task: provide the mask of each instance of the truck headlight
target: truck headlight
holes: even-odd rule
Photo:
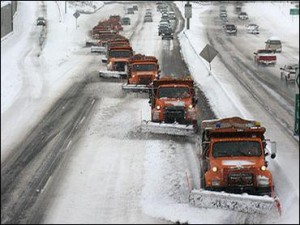
[[[216,166],[213,166],[212,169],[213,172],[217,172],[218,170]]]
[[[264,171],[266,170],[266,166],[262,165],[264,166],[261,166],[261,170]]]
[[[191,109],[193,108],[193,105],[189,105],[188,108]]]
[[[257,186],[269,186],[269,178],[265,176],[259,175],[257,177]]]
[[[161,108],[158,104],[156,107],[157,111],[158,110]]]

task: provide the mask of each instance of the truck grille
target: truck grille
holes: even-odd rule
[[[253,174],[251,173],[231,173],[228,175],[228,179],[227,182],[228,186],[234,187],[245,186],[254,186],[253,179]]]
[[[126,62],[116,62],[115,65],[115,70],[118,71],[125,71]]]
[[[164,116],[166,124],[167,123],[174,123],[175,121],[179,123],[186,123],[185,114],[185,107],[183,106],[172,106],[168,107],[165,107]]]
[[[151,83],[152,81],[151,76],[141,76],[139,79],[139,84],[142,84],[147,85]]]

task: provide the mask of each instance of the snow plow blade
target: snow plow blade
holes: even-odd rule
[[[259,196],[244,194],[235,194],[222,192],[218,192],[205,190],[191,190],[189,197],[189,203],[197,207],[204,208],[216,208],[236,211],[248,213],[252,214],[255,213],[261,214],[265,214],[269,213],[275,209],[276,209],[276,203],[278,203],[278,199],[272,197],[266,196]]]
[[[147,132],[157,134],[165,134],[183,136],[193,136],[195,133],[193,125],[188,125],[175,123],[171,124],[165,123],[159,123],[143,120],[141,126],[141,127],[142,132]]]
[[[99,75],[100,77],[109,78],[127,78],[127,73],[123,71],[99,71]]]
[[[140,92],[149,92],[149,88],[150,89],[148,85],[142,85],[130,84],[126,83],[122,85],[122,89],[127,91]]]

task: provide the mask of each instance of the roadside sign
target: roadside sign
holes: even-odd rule
[[[185,6],[185,18],[192,18],[192,5],[188,3],[186,3]]]
[[[291,8],[290,11],[290,15],[299,15],[299,9],[297,8]]]
[[[203,50],[201,51],[200,56],[204,58],[204,59],[210,63],[213,59],[218,53],[214,48],[207,44]]]
[[[77,10],[73,15],[76,19],[80,16],[80,14]]]
[[[211,46],[207,44],[204,48],[200,53],[200,56],[204,58],[205,60],[209,62],[209,66],[210,64],[210,63],[218,53],[218,51],[217,51]],[[210,69],[211,71],[211,67],[210,65]]]

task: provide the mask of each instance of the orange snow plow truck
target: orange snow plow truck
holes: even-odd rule
[[[198,128],[199,109],[197,105],[197,100],[195,94],[194,83],[191,78],[175,78],[167,76],[153,81],[149,92],[150,98],[149,102],[151,106],[151,121],[142,120],[142,131],[153,133],[160,133],[173,135],[190,136],[197,132]]]
[[[102,63],[106,63],[107,65],[107,70],[99,70],[99,76],[101,77],[112,78],[110,77],[117,78],[127,78],[128,74],[128,66],[129,58],[133,56],[133,50],[131,46],[129,45],[123,45],[121,46],[113,46],[108,48],[110,49],[107,49],[107,58],[102,58]]]
[[[129,59],[128,78],[127,83],[123,84],[122,89],[125,90],[135,91],[148,92],[150,88],[150,84],[152,83],[154,79],[158,79],[159,77],[159,66],[157,58],[153,56],[148,56],[140,54],[136,54]]]
[[[268,164],[267,157],[274,159],[276,156],[276,143],[271,141],[271,148],[267,149],[267,141],[264,136],[266,129],[261,126],[259,122],[252,120],[246,120],[239,117],[232,117],[223,119],[203,120],[201,125],[202,137],[200,152],[200,189],[192,189],[189,198],[191,204],[198,207],[211,208],[219,208],[249,213],[265,214],[280,206],[279,201],[274,193],[274,185],[271,172],[268,169]]]

